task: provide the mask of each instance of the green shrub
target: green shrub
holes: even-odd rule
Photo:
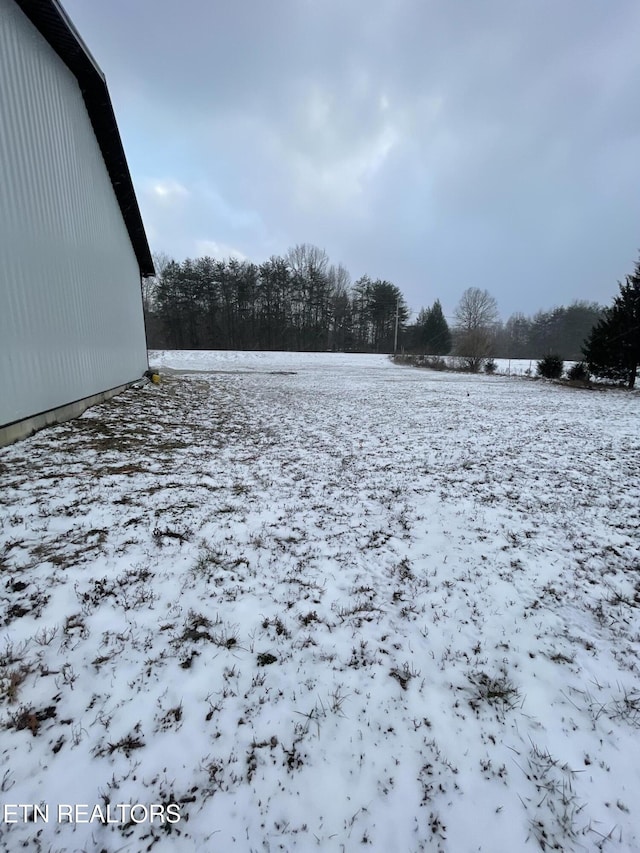
[[[578,362],[569,369],[567,373],[568,378],[573,381],[589,381],[590,377],[590,373],[588,367],[585,362]]]
[[[549,379],[558,379],[562,376],[564,365],[564,363],[558,354],[548,354],[538,361],[536,367],[538,375]]]

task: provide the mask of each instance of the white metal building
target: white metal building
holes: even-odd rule
[[[148,366],[141,292],[141,276],[153,275],[153,263],[103,74],[57,0],[0,0],[0,446],[45,425],[71,417],[141,377]]]

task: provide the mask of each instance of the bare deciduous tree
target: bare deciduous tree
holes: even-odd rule
[[[485,290],[473,287],[465,290],[454,314],[456,322],[456,354],[462,358],[469,369],[475,372],[479,370],[483,362],[491,353],[491,346],[493,338],[493,328],[499,320],[497,301]]]
[[[310,244],[304,243],[290,248],[285,256],[293,273],[306,277],[325,274],[329,265],[329,258],[325,250]]]

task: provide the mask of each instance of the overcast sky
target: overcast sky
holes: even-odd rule
[[[467,286],[486,288],[496,297],[503,320],[517,310],[528,314],[581,298],[608,304],[617,291],[617,281],[633,270],[640,246],[640,7],[638,0],[212,0],[63,0],[65,7],[106,77],[151,247],[175,258],[237,255],[258,262],[304,241],[325,249],[333,262],[345,264],[354,281],[364,273],[396,283],[415,312],[439,298],[449,316]]]

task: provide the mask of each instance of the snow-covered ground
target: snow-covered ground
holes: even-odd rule
[[[218,351],[214,353],[203,351],[152,351],[150,355],[152,366],[180,370],[210,370],[239,372],[244,371],[249,372],[278,370],[296,370],[303,366],[307,369],[353,369],[391,367],[393,363],[385,356],[368,354],[324,353],[306,353],[286,352],[278,353],[259,351]],[[494,359],[497,373],[511,376],[536,375],[536,359]],[[570,367],[575,362],[565,362],[565,368]]]
[[[443,373],[394,366],[382,355],[164,352],[149,359],[165,373],[161,385],[134,389],[72,421],[0,451],[1,747],[0,850],[115,851],[432,851],[503,853],[528,850],[640,850],[640,467],[639,396],[615,390],[590,391],[507,377]],[[25,824],[19,804],[39,804],[38,820]]]

